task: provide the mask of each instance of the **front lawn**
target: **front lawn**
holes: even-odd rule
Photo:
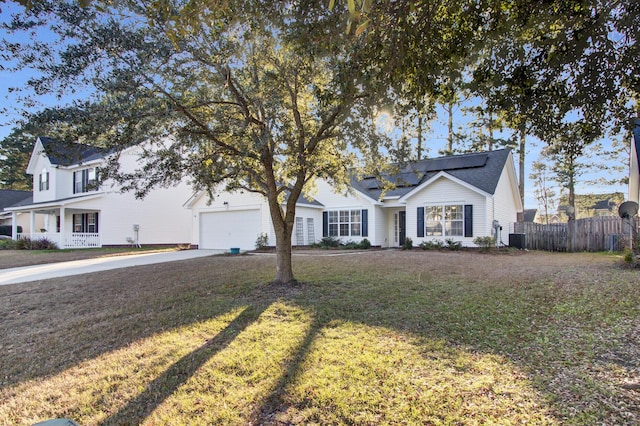
[[[640,301],[638,272],[620,267],[620,258],[606,254],[493,253],[416,251],[381,251],[332,257],[294,257],[294,269],[302,284],[297,287],[274,287],[266,284],[274,274],[274,258],[267,256],[210,257],[9,286],[0,287],[0,424],[30,424],[53,417],[70,417],[82,425],[146,424],[150,425],[273,424],[636,424],[640,422]]]

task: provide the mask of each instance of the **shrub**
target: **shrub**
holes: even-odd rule
[[[32,240],[28,238],[21,238],[15,242],[15,249],[22,250],[57,250],[58,247],[56,243],[46,238]]]
[[[343,249],[355,249],[359,248],[357,243],[350,240],[345,242],[340,242],[339,247]]]
[[[402,249],[405,250],[411,250],[413,247],[413,243],[411,238],[407,237],[406,237],[402,245]]]
[[[0,250],[12,250],[16,249],[16,241],[9,239],[0,239]]]
[[[445,240],[445,247],[449,249],[449,250],[456,251],[460,250],[462,247],[462,242],[458,241],[454,241],[453,239],[449,238]]]
[[[627,248],[625,248],[623,252],[623,259],[625,263],[630,265],[634,263],[635,262],[635,258],[634,253],[631,249]]]
[[[259,249],[263,249],[268,247],[269,246],[268,241],[268,234],[266,233],[260,233],[257,238],[255,242],[255,248],[259,250]]]
[[[489,251],[495,247],[496,243],[496,241],[494,237],[490,236],[486,236],[482,237],[476,237],[473,241],[473,243],[480,247],[481,251]]]
[[[424,250],[438,250],[442,248],[443,248],[443,242],[439,240],[435,240],[423,241],[418,246]]]
[[[371,244],[369,240],[366,238],[365,238],[358,244],[358,248],[361,249],[369,249],[371,248]]]
[[[319,248],[332,248],[339,247],[341,244],[341,240],[335,237],[327,236],[328,237],[323,237],[320,241],[320,242],[313,244],[312,247]]]

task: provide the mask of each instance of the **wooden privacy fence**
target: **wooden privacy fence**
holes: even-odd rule
[[[551,224],[542,224],[526,222],[519,222],[514,224],[514,234],[524,234],[525,248],[533,250],[562,251],[619,251],[628,246],[630,231],[635,244],[638,227],[638,218],[632,218],[630,230],[630,220],[617,217],[592,217],[573,221],[569,223]]]

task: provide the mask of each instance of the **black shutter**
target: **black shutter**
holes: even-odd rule
[[[464,236],[467,237],[473,237],[473,205],[465,205],[464,208]]]
[[[82,192],[87,192],[88,180],[88,169],[84,169],[82,172]]]
[[[328,237],[328,212],[323,212],[323,237]]]
[[[72,181],[73,188],[73,192],[75,195],[76,191],[76,173],[78,172],[73,172],[73,183]]]
[[[361,212],[361,236],[364,237],[368,237],[368,210],[364,208]]]
[[[418,207],[417,210],[417,237],[424,237],[425,229],[425,211],[424,207]]]

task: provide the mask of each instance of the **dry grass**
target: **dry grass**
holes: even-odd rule
[[[274,258],[266,256],[211,257],[45,281],[0,287],[0,424],[30,424],[52,417],[70,417],[83,425],[112,424],[536,424],[630,424],[640,422],[640,394],[635,387],[640,381],[640,294],[637,290],[638,272],[621,268],[617,257],[599,254],[514,253],[506,255],[463,252],[381,251],[361,255],[328,257],[296,257],[294,263],[301,286],[288,288],[266,285],[273,274]]]

